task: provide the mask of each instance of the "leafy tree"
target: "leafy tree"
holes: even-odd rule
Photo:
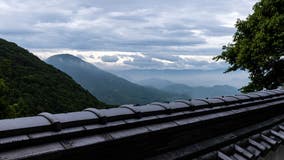
[[[0,78],[0,117],[3,117],[4,115],[5,109],[6,111],[7,103],[4,96],[7,92],[8,89],[3,79]]]
[[[284,0],[261,0],[253,6],[254,13],[246,18],[246,20],[238,20],[236,24],[237,31],[234,35],[233,43],[223,46],[223,52],[218,56],[213,58],[216,60],[224,60],[231,65],[225,72],[235,71],[239,69],[249,71],[251,82],[240,90],[246,92],[258,90],[262,90],[263,88],[272,89],[276,88],[284,82],[284,62],[283,58],[284,52]]]
[[[0,96],[6,95],[4,94],[7,92],[8,88],[6,85],[4,80],[0,78]]]

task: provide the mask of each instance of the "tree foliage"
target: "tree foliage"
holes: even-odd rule
[[[54,113],[76,111],[81,110],[87,107],[105,107],[105,104],[99,101],[79,85],[70,77],[52,66],[45,63],[26,50],[13,43],[0,39],[0,118],[8,118],[22,116],[28,116],[37,114],[41,112],[49,112]]]
[[[240,90],[245,92],[259,90],[264,88],[271,89],[278,87],[282,83],[284,82],[284,62],[283,58],[284,52],[284,0],[261,0],[253,6],[254,13],[246,18],[246,20],[238,20],[236,24],[237,31],[234,35],[233,43],[231,43],[223,47],[223,52],[218,56],[213,59],[218,60],[224,60],[230,64],[230,67],[225,72],[235,71],[239,69],[249,71],[251,82]]]

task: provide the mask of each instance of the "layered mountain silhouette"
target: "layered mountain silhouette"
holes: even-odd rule
[[[52,112],[50,113],[77,111],[89,107],[105,107],[105,104],[98,100],[91,94],[74,81],[71,77],[50,65],[49,65],[42,61],[25,49],[20,47],[14,43],[9,42],[3,39],[0,39],[0,118],[9,118],[13,117],[34,115],[43,112]]]
[[[51,57],[46,60],[47,64],[35,56],[27,50],[18,46],[18,45],[0,38],[0,118],[9,118],[14,117],[35,115],[41,112],[49,112],[54,113],[76,111],[89,107],[105,108],[110,106],[104,103],[117,105],[122,104],[141,104],[150,103],[154,101],[170,101],[181,98],[185,99],[194,98],[210,97],[222,95],[229,95],[237,93],[237,89],[233,87],[229,86],[197,87],[192,87],[182,84],[174,83],[170,81],[159,79],[153,79],[145,80],[138,85],[127,80],[98,68],[94,65],[86,62],[79,58],[72,55],[66,54],[56,55]]]
[[[243,71],[237,71],[232,73],[228,73],[224,74],[224,69],[201,70],[199,69],[166,69],[158,68],[156,69],[136,69],[114,70],[109,71],[113,73],[124,78],[126,78],[132,82],[140,84],[140,80],[141,81],[149,79],[159,79],[164,81],[167,80],[172,82],[181,84],[185,84],[189,86],[210,86],[218,84],[224,85],[224,84],[232,86],[239,87],[246,85],[249,81],[247,72]],[[153,82],[156,83],[158,82]]]
[[[146,86],[151,87],[162,90],[168,92],[185,95],[185,96],[193,98],[203,98],[220,96],[227,95],[233,95],[238,93],[238,89],[234,87],[228,85],[224,85],[204,86],[190,86],[183,84],[176,83],[166,80],[165,80],[154,78],[150,79],[146,79],[139,82],[139,84]]]
[[[76,82],[80,84],[89,91],[100,100],[106,103],[111,104],[142,104],[149,103],[155,101],[169,101],[174,99],[181,98],[180,95],[176,94],[170,93],[153,88],[141,86],[133,83],[129,81],[110,73],[100,69],[94,65],[86,62],[75,56],[67,54],[60,54],[62,55],[57,55],[47,58],[46,62],[52,65],[71,76]]]

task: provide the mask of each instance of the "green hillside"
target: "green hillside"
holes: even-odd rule
[[[169,101],[174,100],[180,98],[185,98],[178,94],[170,93],[153,88],[141,86],[133,83],[127,80],[117,76],[105,71],[98,68],[94,65],[86,62],[77,57],[71,55],[65,54],[60,55],[56,55],[51,57],[46,60],[47,63],[51,64],[69,75],[78,83],[82,85],[86,89],[87,89],[95,96],[100,100],[106,103],[115,105],[120,104],[141,104],[150,103],[154,101]]]
[[[13,117],[34,115],[44,111],[53,113],[60,112],[67,112],[81,110],[87,107],[104,107],[105,105],[94,97],[79,85],[70,77],[64,73],[50,65],[47,64],[26,50],[18,46],[14,43],[9,42],[3,39],[0,39],[0,118],[9,118]]]

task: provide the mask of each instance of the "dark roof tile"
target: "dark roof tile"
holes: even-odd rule
[[[61,144],[65,147],[63,148],[70,149],[80,147],[84,146],[84,147],[97,144],[105,141],[112,140],[112,137],[106,134],[97,134],[99,135],[94,135],[72,139],[61,141]]]
[[[72,134],[82,131],[86,130],[85,129],[85,128],[81,126],[77,127],[67,128],[61,130],[60,132],[52,131],[47,131],[43,132],[35,133],[28,134],[28,136],[32,139],[37,139],[47,137],[56,136],[61,135]]]
[[[0,155],[1,159],[9,160],[12,159],[21,159],[24,157],[27,159],[32,159],[33,156],[37,156],[55,152],[64,150],[63,146],[60,143],[56,142],[54,143],[45,144],[41,145],[37,145],[29,147],[22,148],[15,150],[1,152]],[[50,155],[52,155],[51,153]]]
[[[18,135],[16,136],[7,137],[3,138],[0,138],[0,148],[3,148],[1,149],[5,148],[5,146],[9,143],[17,143],[23,141],[29,140],[29,137],[26,135]]]
[[[156,131],[165,129],[174,127],[178,126],[176,123],[172,122],[165,122],[167,123],[162,123],[150,125],[144,126],[146,127],[151,131]]]
[[[122,120],[118,120],[120,121],[109,122],[105,124],[99,124],[101,123],[97,124],[92,124],[83,126],[88,130],[92,130],[101,129],[112,127],[118,127],[124,124],[126,124],[126,122]]]
[[[118,120],[127,119],[135,117],[135,113],[131,110],[127,108],[111,108],[109,109],[102,109],[101,112],[105,115],[108,120],[109,121],[113,121]]]
[[[16,134],[24,134],[29,132],[33,132],[37,131],[46,130],[50,127],[50,122],[45,118],[40,116],[37,116],[33,117],[26,117],[22,118],[10,119],[1,120],[0,123],[0,137],[3,136],[8,135],[10,136]]]
[[[88,123],[98,122],[98,116],[90,112],[84,111],[80,112],[73,112],[58,114],[54,114],[54,117],[59,120],[63,128],[64,127],[68,127],[81,125],[81,126]]]
[[[206,107],[210,107],[209,102],[205,101],[207,100],[199,99],[193,99],[189,101],[187,100],[176,100],[176,102],[184,103],[185,104],[189,105],[189,109],[193,110],[200,109]]]
[[[189,118],[177,120],[173,121],[179,125],[188,125],[201,121],[200,119],[196,117],[191,117],[193,118]]]
[[[238,98],[231,96],[225,96],[221,97],[216,97],[214,98],[222,100],[226,103],[224,104],[228,104],[227,105],[236,103],[240,102]]]
[[[149,132],[149,130],[145,127],[138,127],[140,128],[135,128],[131,129],[123,130],[111,132],[109,133],[111,137],[115,138],[113,139],[118,139],[126,137],[130,137],[131,136],[143,134]]]
[[[180,102],[174,102],[166,103],[154,102],[150,104],[152,105],[156,105],[164,107],[167,111],[168,109],[168,113],[182,111],[191,109],[190,108],[190,106],[184,103]]]

